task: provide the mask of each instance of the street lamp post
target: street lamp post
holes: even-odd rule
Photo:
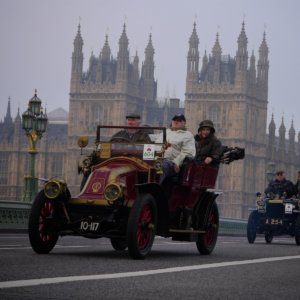
[[[25,189],[23,199],[23,201],[28,202],[32,202],[38,190],[38,180],[35,176],[35,156],[37,153],[36,144],[39,138],[40,140],[43,134],[46,130],[47,122],[48,120],[46,114],[43,113],[41,105],[41,100],[37,96],[37,91],[35,90],[34,96],[30,99],[28,104],[28,108],[22,115],[22,127],[25,131],[29,144],[28,153],[30,154],[29,169],[29,175],[25,176]]]

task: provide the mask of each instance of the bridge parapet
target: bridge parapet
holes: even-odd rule
[[[27,230],[28,226],[28,220],[30,212],[31,207],[30,203],[14,201],[0,201],[0,231],[9,230]],[[246,235],[247,220],[232,219],[224,218],[220,218],[219,234],[228,235]]]
[[[0,201],[0,230],[23,230],[27,229],[28,220],[31,207],[31,204],[29,203],[14,201]]]

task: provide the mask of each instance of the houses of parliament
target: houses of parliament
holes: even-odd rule
[[[77,140],[80,135],[88,135],[90,140],[89,146],[92,150],[97,125],[124,125],[126,114],[133,112],[141,114],[143,124],[168,126],[173,115],[177,113],[185,113],[189,130],[195,134],[201,120],[210,119],[214,122],[217,135],[224,145],[244,147],[246,154],[245,159],[220,167],[217,187],[222,193],[218,200],[220,215],[224,217],[246,219],[249,213],[248,208],[255,206],[255,192],[264,190],[267,183],[266,173],[269,162],[275,164],[276,169],[284,169],[289,179],[294,180],[297,172],[300,168],[300,131],[297,136],[292,122],[287,134],[283,118],[278,130],[273,118],[267,125],[269,53],[265,32],[263,33],[258,58],[248,54],[246,29],[243,21],[237,41],[236,56],[224,55],[217,34],[211,53],[199,53],[199,37],[194,23],[188,43],[186,83],[184,108],[180,107],[180,98],[167,98],[162,103],[157,100],[157,83],[154,78],[155,54],[151,33],[145,49],[144,59],[140,67],[140,59],[137,53],[131,61],[129,50],[129,42],[124,24],[119,41],[119,46],[116,58],[112,55],[107,34],[100,53],[97,57],[91,54],[87,71],[83,71],[83,40],[79,24],[74,41],[70,82],[69,114],[60,109],[48,114],[49,121],[46,133],[38,144],[38,153],[36,159],[36,177],[47,178],[58,176],[65,178],[73,194],[78,192],[81,178],[77,173],[77,165],[83,158],[77,145]],[[0,123],[0,200],[22,200],[24,185],[24,176],[28,174],[29,160],[27,139],[22,129],[20,112],[13,118],[11,114],[9,99],[5,117]]]

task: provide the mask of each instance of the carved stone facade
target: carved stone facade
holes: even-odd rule
[[[187,59],[187,66],[185,112],[188,122],[188,127],[195,133],[198,125],[203,119],[210,119],[214,122],[217,135],[226,146],[237,146],[245,148],[246,155],[244,160],[235,162],[228,166],[221,166],[219,175],[218,188],[224,192],[218,199],[221,215],[225,217],[238,218],[247,218],[249,208],[254,206],[255,191],[264,191],[266,183],[266,163],[271,160],[277,163],[275,147],[275,143],[270,142],[269,145],[275,154],[271,157],[267,144],[266,133],[268,94],[268,73],[269,69],[268,50],[265,32],[260,46],[258,61],[256,66],[254,53],[252,52],[249,65],[248,51],[247,46],[248,41],[245,30],[244,21],[237,42],[237,51],[234,59],[228,55],[222,55],[222,50],[219,41],[218,33],[210,57],[204,52],[201,69],[199,72],[199,53],[198,49],[199,41],[195,24],[189,40],[189,49]],[[287,170],[287,174],[292,178],[296,175],[295,169],[299,168],[299,152],[296,156],[295,147],[290,146],[291,152],[286,157],[286,148],[281,147],[282,151],[280,167]],[[289,137],[293,146],[295,143],[295,130]],[[279,146],[285,144],[285,136],[282,132]],[[285,168],[289,162],[293,167]],[[275,140],[275,131],[272,136]]]

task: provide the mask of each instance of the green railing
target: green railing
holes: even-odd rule
[[[13,201],[0,201],[0,230],[22,230],[27,229],[28,220],[31,207],[31,204],[29,203]]]
[[[0,201],[0,231],[11,230],[27,230],[28,219],[31,207],[30,203],[21,202],[13,201]],[[247,221],[243,220],[234,219],[220,218],[219,234],[227,235],[246,235],[246,231]]]
[[[246,235],[247,233],[247,222],[246,220],[234,219],[224,218],[220,218],[219,230],[219,234],[224,235]]]

